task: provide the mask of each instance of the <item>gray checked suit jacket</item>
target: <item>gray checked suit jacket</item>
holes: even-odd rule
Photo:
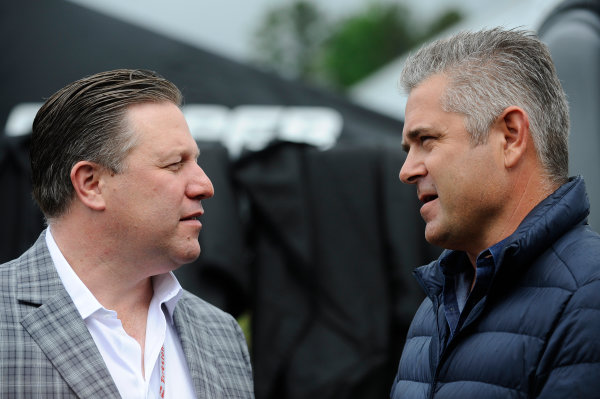
[[[119,398],[119,393],[84,322],[58,276],[45,243],[45,233],[42,233],[35,244],[19,258],[0,266],[0,398],[87,398]],[[197,398],[254,398],[252,375],[249,357],[243,334],[235,320],[230,316],[189,293],[185,291],[174,312],[174,319],[196,392]]]

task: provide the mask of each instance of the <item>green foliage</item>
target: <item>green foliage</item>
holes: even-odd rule
[[[329,39],[325,44],[323,60],[323,65],[326,75],[330,77],[335,86],[348,87],[407,50],[414,44],[415,40],[408,29],[408,12],[405,8],[395,4],[389,5],[373,4],[363,13],[350,17],[339,24]]]
[[[251,343],[252,334],[251,336],[251,321],[252,317],[250,313],[246,312],[241,315],[237,318],[237,321],[241,328],[245,336],[247,344],[250,352],[252,348]]]
[[[276,8],[268,12],[260,28],[255,35],[255,45],[258,63],[289,77],[302,79],[315,83],[341,89],[347,88],[364,78],[403,53],[457,22],[463,17],[457,10],[449,10],[426,27],[414,26],[414,21],[407,6],[393,3],[370,2],[361,12],[334,23],[328,21],[313,2],[301,0],[289,5]]]

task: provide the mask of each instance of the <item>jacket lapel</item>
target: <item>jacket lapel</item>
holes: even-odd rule
[[[89,331],[58,276],[45,243],[45,234],[42,234],[29,252],[22,258],[23,264],[19,277],[19,291],[18,300],[30,309],[25,310],[21,323],[73,391],[81,398],[102,397],[120,397],[119,393]]]
[[[200,321],[193,317],[194,312],[188,308],[184,295],[179,301],[173,316],[175,327],[178,333],[196,393],[198,399],[209,398],[222,397],[222,393],[214,391],[219,385],[217,382],[221,377],[213,366],[213,355],[210,343],[206,336],[204,326],[198,322]],[[206,383],[209,381],[213,382],[212,384]]]

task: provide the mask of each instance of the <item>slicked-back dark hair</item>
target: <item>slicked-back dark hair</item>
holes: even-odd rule
[[[47,219],[59,217],[67,210],[74,195],[74,189],[70,179],[71,168],[78,162],[84,160],[96,163],[116,173],[122,172],[125,158],[136,144],[136,137],[126,123],[125,114],[128,107],[135,104],[154,102],[170,102],[180,106],[182,101],[181,93],[174,84],[152,71],[142,70],[119,69],[99,73],[83,78],[68,85],[51,96],[39,110],[34,120],[30,155],[32,172],[33,193],[36,200]]]

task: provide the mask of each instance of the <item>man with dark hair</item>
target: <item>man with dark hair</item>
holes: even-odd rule
[[[33,126],[31,160],[34,195],[48,222],[48,227],[33,246],[19,258],[0,266],[0,397],[45,398],[150,398],[253,398],[251,366],[243,333],[233,318],[182,289],[172,273],[176,268],[197,258],[200,252],[198,235],[202,226],[198,218],[204,212],[200,201],[213,196],[212,183],[197,163],[199,151],[180,109],[181,93],[172,83],[152,72],[140,70],[115,70],[89,76],[66,86],[49,98],[36,115]]]
[[[402,143],[407,156],[399,176],[404,183],[415,185],[422,204],[420,212],[426,223],[425,234],[427,241],[446,249],[436,261],[416,269],[415,276],[427,295],[412,321],[391,393],[391,398],[590,398],[599,396],[600,356],[600,236],[586,225],[589,206],[581,177],[569,178],[567,141],[569,126],[567,102],[546,46],[531,33],[515,30],[494,29],[475,32],[466,32],[426,45],[407,60],[400,81],[408,94]]]

